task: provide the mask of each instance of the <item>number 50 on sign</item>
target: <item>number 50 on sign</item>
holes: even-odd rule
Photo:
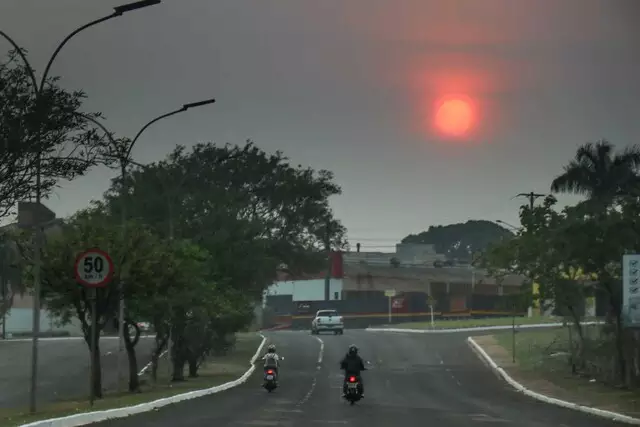
[[[84,251],[76,259],[74,270],[77,282],[82,285],[87,287],[94,288],[105,287],[111,281],[114,271],[113,263],[110,257],[106,252],[96,248]]]

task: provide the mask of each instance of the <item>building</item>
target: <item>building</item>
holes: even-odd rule
[[[22,273],[15,265],[16,258],[21,256],[17,247],[12,243],[5,243],[0,246],[0,286],[2,301],[0,308],[2,316],[2,337],[9,337],[15,334],[29,334],[33,328],[33,319],[34,299],[28,288],[22,280]],[[0,227],[0,236],[14,229],[30,227],[37,221],[44,225],[45,236],[60,232],[60,228],[63,221],[59,219],[45,206],[30,202],[19,202],[18,208],[17,222]],[[71,325],[60,326],[55,318],[45,309],[41,309],[40,318],[40,329],[42,333],[49,333],[63,331],[75,334],[80,332],[79,326],[73,324]]]
[[[324,275],[320,274],[312,278],[307,278],[296,280],[286,279],[277,281],[269,287],[265,293],[265,299],[270,296],[291,296],[291,301],[318,301],[325,300],[325,279]],[[342,279],[338,278],[331,278],[329,288],[329,299],[334,300],[342,299],[343,283]]]
[[[501,295],[505,293],[512,292],[514,288],[519,288],[524,278],[519,276],[509,275],[498,281],[483,270],[470,265],[446,266],[446,255],[436,253],[433,245],[425,244],[396,244],[396,251],[391,253],[373,252],[348,252],[343,254],[344,271],[345,275],[344,284],[344,291],[383,291],[389,289],[393,289],[404,292],[409,291],[432,293],[444,292],[450,293],[464,288],[468,288],[480,293]]]
[[[343,289],[343,282],[342,253],[338,252],[331,252],[332,262],[331,273],[329,279],[329,288],[326,287],[327,281],[327,270],[312,274],[303,274],[293,275],[288,272],[284,268],[278,271],[276,281],[268,287],[263,296],[263,305],[264,307],[269,299],[272,302],[276,300],[287,300],[291,302],[298,301],[313,301],[336,300],[342,299]]]

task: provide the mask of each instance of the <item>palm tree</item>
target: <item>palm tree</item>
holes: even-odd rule
[[[604,209],[612,205],[619,197],[627,195],[637,190],[640,179],[638,175],[638,169],[640,165],[640,147],[636,145],[625,148],[621,153],[614,153],[614,146],[606,140],[601,140],[595,143],[587,143],[578,148],[574,159],[569,162],[564,168],[564,172],[553,180],[550,191],[557,193],[563,192],[586,195],[589,201]]]

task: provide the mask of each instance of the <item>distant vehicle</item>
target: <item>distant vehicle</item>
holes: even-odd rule
[[[151,328],[151,324],[148,322],[137,322],[137,325],[140,330],[141,333],[149,332]]]
[[[344,328],[343,319],[336,310],[319,310],[316,314],[311,326],[311,333],[316,335],[323,331],[327,331],[342,335]]]

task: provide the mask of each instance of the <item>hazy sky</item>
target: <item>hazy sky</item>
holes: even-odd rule
[[[132,152],[138,162],[158,161],[177,143],[190,145],[196,142],[242,143],[249,137],[267,151],[282,149],[294,162],[334,171],[345,195],[333,200],[334,210],[350,231],[351,242],[361,241],[364,249],[389,244],[411,232],[418,232],[430,226],[483,218],[517,223],[518,201],[509,199],[518,192],[544,192],[580,143],[605,137],[620,146],[640,141],[640,28],[640,0],[166,0],[160,5],[129,14],[83,32],[66,47],[52,69],[65,87],[87,91],[86,110],[104,112],[107,126],[121,136],[131,136],[148,120],[185,103],[215,96],[219,103],[170,118],[147,131]],[[25,47],[35,68],[40,71],[59,40],[79,25],[111,12],[110,7],[128,0],[3,0],[0,4],[0,27]],[[452,94],[469,99],[475,111],[475,128],[463,139],[442,138],[431,126],[435,103]],[[59,190],[47,204],[60,216],[69,215],[103,193],[114,171],[99,168]],[[10,49],[1,40],[0,49]]]

